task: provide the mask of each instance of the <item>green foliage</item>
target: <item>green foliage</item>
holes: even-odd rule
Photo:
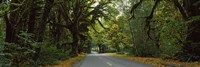
[[[140,18],[135,18],[134,20],[130,21],[131,24],[130,25],[131,27],[132,25],[131,30],[133,33],[132,35],[134,39],[133,42],[133,48],[132,53],[136,56],[151,56],[151,57],[156,55],[158,53],[159,49],[156,49],[155,45],[154,44],[153,40],[149,39],[148,34],[145,32],[147,32],[145,26],[145,22],[144,20],[146,19]]]
[[[1,17],[8,13],[9,11],[9,4],[5,3],[1,3],[3,4],[0,4],[0,17]]]
[[[131,34],[132,38],[133,43],[132,41],[133,46],[132,53],[133,54],[136,56],[157,56],[157,54],[159,51],[159,49],[156,49],[156,47],[154,41],[155,40],[150,39],[149,36],[152,36],[147,33],[148,29],[147,25],[146,24],[147,21],[145,21],[147,16],[149,16],[151,11],[154,4],[154,2],[150,0],[149,2],[149,0],[147,1],[142,2],[136,9],[133,10],[134,15],[133,13],[132,17],[133,15],[133,19],[132,19],[128,22],[129,24]],[[138,3],[138,1],[132,1],[132,4],[134,4]]]
[[[34,48],[36,44],[34,41],[32,41],[30,37],[31,35],[27,33],[23,32],[18,36],[21,41],[25,43],[24,44],[20,44],[8,43],[4,43],[5,45],[3,46],[7,46],[3,49],[7,52],[3,54],[5,54],[5,57],[9,63],[10,62],[12,65],[17,66],[24,66],[24,63],[32,61],[31,56],[34,52],[35,54],[35,51],[31,48],[29,47],[33,47]]]
[[[185,23],[181,18],[180,12],[179,14],[174,7],[173,4],[166,1],[161,1],[159,5],[156,7],[156,11],[154,12],[153,19],[150,19],[150,26],[147,26],[146,23],[147,22],[145,17],[149,15],[150,12],[155,1],[145,1],[136,9],[134,14],[135,18],[131,20],[131,24],[130,25],[132,26],[131,29],[133,31],[134,43],[133,48],[133,53],[137,56],[152,56],[157,57],[159,56],[163,58],[171,58],[175,59],[176,57],[174,56],[178,54],[177,53],[181,52],[182,49],[181,48],[186,38],[187,27],[188,23]],[[198,18],[196,16],[196,19],[190,20],[193,21],[197,19]],[[149,28],[150,30],[147,29]],[[136,2],[135,0],[134,2]]]
[[[163,2],[162,1],[160,5],[159,5],[155,15],[155,17],[156,18],[152,19],[156,21],[152,22],[152,26],[155,30],[154,29],[155,33],[156,31],[155,36],[157,36],[157,38],[159,38],[160,49],[161,53],[160,51],[160,57],[165,58],[169,58],[176,59],[175,55],[177,55],[180,51],[181,53],[181,47],[182,47],[184,42],[186,38],[187,27],[187,23],[184,22],[181,17],[180,14],[175,11],[172,10],[177,10],[171,5],[170,4],[172,3]]]
[[[12,66],[14,64],[18,65],[19,64],[21,66],[33,66],[37,65],[36,66],[40,65],[44,66],[42,65],[53,64],[58,64],[59,62],[59,60],[65,60],[69,58],[69,51],[64,51],[61,49],[57,49],[57,47],[55,45],[49,46],[50,44],[46,42],[41,43],[36,42],[30,37],[33,35],[28,33],[22,32],[18,37],[21,39],[24,45],[14,44],[10,43],[6,43],[8,47],[6,49],[10,50],[9,51],[9,53],[7,53],[7,56],[5,56],[8,62],[11,62]],[[34,62],[32,58],[35,52],[34,50],[39,47],[40,47],[41,47],[42,51],[41,49],[40,57],[39,55],[38,61]],[[12,61],[17,59],[21,61],[20,63],[16,62],[14,62]],[[32,47],[32,48],[27,47],[28,45]],[[40,43],[40,46],[39,45]]]
[[[2,52],[4,47],[3,45],[4,41],[4,36],[5,36],[1,31],[0,34],[0,52]]]
[[[200,20],[200,16],[194,16],[190,18],[191,19],[185,22],[187,23],[191,23],[195,21],[199,21]]]
[[[42,49],[41,52],[39,59],[37,62],[37,65],[44,65],[51,64],[49,65],[58,64],[60,60],[65,60],[69,58],[70,58],[69,55],[69,51],[63,51],[60,49],[58,49],[54,46],[50,46],[43,44],[44,45],[40,48]]]
[[[163,50],[161,50],[163,55],[164,53],[165,55],[161,57],[166,57],[170,58],[169,57],[171,58],[175,56],[175,53],[176,55],[179,51],[180,53],[181,47],[182,46],[185,39],[185,36],[187,35],[183,34],[187,31],[185,29],[188,27],[185,27],[185,25],[178,23],[173,22],[169,22],[165,24],[164,25],[160,32],[162,33],[160,35],[161,39],[160,37],[161,41],[161,45],[162,44],[160,48]]]
[[[0,32],[0,66],[3,67],[1,66],[9,67],[10,65],[11,64],[9,59],[5,58],[5,55],[7,54],[3,53],[4,47],[4,38],[5,34],[4,36],[3,32]]]

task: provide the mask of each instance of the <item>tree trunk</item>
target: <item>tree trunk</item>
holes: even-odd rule
[[[103,53],[102,46],[102,44],[98,44],[99,49],[99,53]]]
[[[15,37],[14,38],[14,33],[12,25],[9,21],[8,17],[7,16],[6,14],[4,17],[4,18],[6,22],[6,35],[5,42],[12,43]]]
[[[36,37],[36,41],[39,42],[43,42],[45,31],[48,18],[50,12],[52,7],[53,7],[54,0],[45,0],[46,4],[45,2],[44,10],[41,21],[40,22],[37,30]],[[39,58],[41,50],[41,47],[39,46],[35,49],[36,53],[35,51],[33,58],[36,62],[38,58]]]
[[[84,47],[85,43],[84,45],[85,41],[81,39],[81,38],[80,36],[81,41],[80,39],[80,44],[78,46],[78,53],[81,54],[79,53],[84,52]]]
[[[79,24],[75,23],[71,25],[69,30],[70,30],[71,33],[73,38],[72,47],[72,49],[70,54],[73,58],[74,57],[78,55],[78,46],[79,38],[78,25]]]
[[[45,31],[48,18],[49,15],[52,7],[53,7],[54,0],[46,0],[45,6],[44,7],[44,11],[42,17],[42,18],[39,25],[38,29],[37,33],[38,31],[37,36],[37,40],[38,42],[42,42],[44,37],[44,33]]]
[[[33,1],[32,5],[31,3],[30,13],[28,25],[28,31],[26,32],[30,33],[34,33],[34,29],[36,21],[36,15],[37,11],[36,7],[37,7],[36,1]]]
[[[73,34],[73,40],[72,47],[71,56],[74,57],[78,55],[78,49],[77,48],[79,39],[77,35],[77,33],[73,33],[72,36]]]

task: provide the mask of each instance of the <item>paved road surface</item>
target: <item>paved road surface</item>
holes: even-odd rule
[[[115,58],[107,56],[103,54],[89,54],[86,58],[79,62],[75,64],[74,63],[74,67],[155,67],[155,66],[143,64],[143,63],[136,62],[123,59]]]

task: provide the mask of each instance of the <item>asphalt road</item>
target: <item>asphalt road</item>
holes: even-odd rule
[[[79,62],[73,65],[73,67],[156,67],[154,66],[141,63],[128,60],[116,58],[110,57],[103,54],[89,54],[86,58]]]

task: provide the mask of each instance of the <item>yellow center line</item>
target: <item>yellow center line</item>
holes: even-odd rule
[[[113,65],[109,62],[105,62],[111,67]]]

